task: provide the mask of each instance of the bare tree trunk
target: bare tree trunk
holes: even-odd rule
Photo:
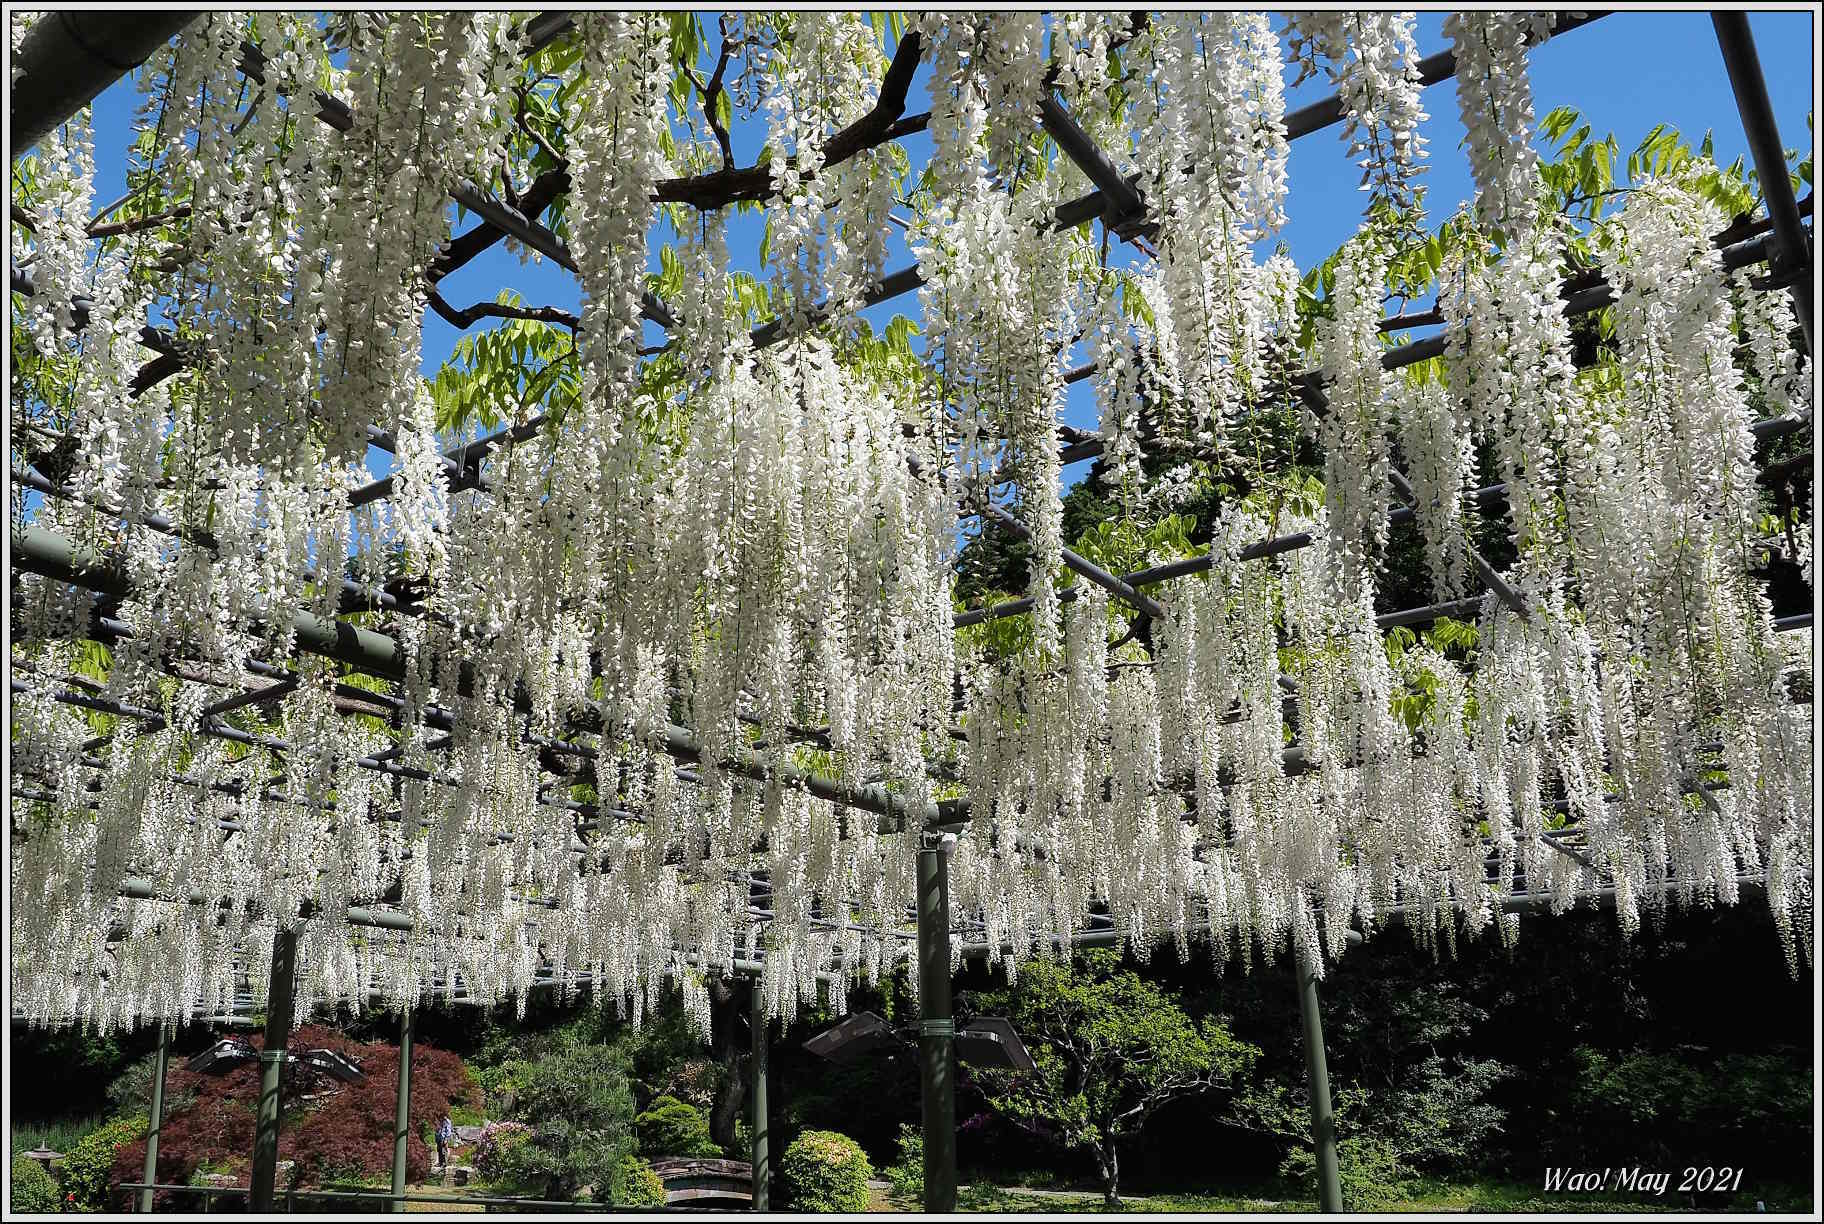
[[[1119,1165],[1116,1139],[1112,1136],[1105,1136],[1100,1140],[1097,1150],[1097,1164],[1103,1187],[1105,1206],[1116,1207],[1120,1205],[1118,1191]]]
[[[726,1149],[732,1149],[736,1141],[736,1127],[741,1118],[747,1092],[748,1058],[729,1046],[721,1054],[722,1071],[710,1115],[710,1132],[712,1140]]]
[[[747,1058],[742,1048],[732,989],[720,977],[712,977],[709,983],[712,1011],[712,1033],[715,1038],[715,1052],[720,1071],[709,1117],[711,1139],[726,1150],[732,1150],[736,1141],[736,1131],[747,1093]]]

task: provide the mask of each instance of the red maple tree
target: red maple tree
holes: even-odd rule
[[[287,1063],[281,1081],[282,1114],[278,1159],[294,1161],[288,1184],[301,1188],[338,1180],[388,1175],[391,1169],[399,1050],[391,1042],[360,1043],[324,1026],[305,1025],[293,1033],[288,1044],[293,1051],[326,1048],[350,1060],[366,1074],[363,1080],[349,1085],[299,1062]],[[195,1097],[193,1104],[167,1115],[160,1137],[156,1181],[183,1185],[203,1165],[232,1174],[245,1186],[253,1146],[260,1086],[259,1063],[250,1060],[218,1073],[192,1072],[175,1060],[167,1075],[167,1098]],[[431,1151],[423,1136],[453,1105],[471,1101],[477,1088],[466,1066],[456,1054],[419,1043],[413,1049],[407,1172],[409,1181],[421,1181],[431,1168]],[[141,1139],[118,1148],[112,1175],[115,1183],[141,1181],[144,1169],[145,1140]],[[248,1042],[257,1050],[263,1047],[263,1037],[255,1033]]]

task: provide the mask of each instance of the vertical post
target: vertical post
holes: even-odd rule
[[[1771,263],[1773,273],[1795,272],[1808,261],[1807,244],[1769,95],[1746,11],[1712,12],[1713,22],[1768,210],[1778,239],[1778,255]],[[1813,317],[1810,278],[1790,286],[1794,315],[1801,328],[1808,350],[1813,344]]]
[[[760,978],[753,978],[751,1011],[752,1129],[752,1207],[757,1212],[770,1212],[769,1105],[768,1101],[769,1057],[768,1018],[764,992]]]
[[[164,1093],[173,1025],[168,1022],[160,1022],[156,1052],[142,1182],[156,1184],[158,1150],[164,1110]],[[138,1211],[152,1212],[154,1193],[150,1188],[140,1191]]]
[[[1341,1213],[1344,1209],[1341,1191],[1334,1120],[1317,988],[1317,976],[1305,950],[1301,946],[1296,955],[1295,969],[1298,981],[1310,1103],[1312,1133],[1316,1157],[1320,1210],[1325,1213]]]
[[[413,1018],[412,1007],[408,1002],[401,1014],[396,1100],[396,1111],[391,1189],[392,1195],[401,1196],[405,1193],[409,1134],[410,1126],[411,1067],[413,1052]],[[392,1212],[402,1212],[407,1209],[403,1198],[396,1198],[390,1205]]]
[[[954,1020],[952,1010],[949,935],[950,923],[945,842],[937,841],[920,847],[917,862],[917,924],[921,1021],[920,1032],[920,1058],[924,1156],[924,1208],[927,1213],[950,1213],[955,1211],[957,1177],[956,1152],[954,1062]]]
[[[281,927],[274,935],[264,1043],[260,1056],[261,1085],[249,1187],[249,1211],[257,1213],[273,1212],[280,1122],[280,1087],[286,1050],[293,1019],[297,930]]]

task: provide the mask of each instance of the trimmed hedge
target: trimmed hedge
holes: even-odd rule
[[[810,1130],[799,1134],[785,1150],[780,1168],[783,1197],[792,1210],[826,1213],[857,1213],[866,1211],[869,1203],[868,1181],[872,1174],[872,1168],[864,1152],[854,1140],[837,1132]]]
[[[637,1116],[635,1122],[641,1155],[651,1157],[679,1156],[696,1157],[719,1157],[723,1155],[721,1148],[711,1140],[708,1118],[700,1109],[672,1095],[661,1095],[652,1101],[648,1109]]]
[[[662,1181],[649,1163],[639,1156],[629,1155],[617,1167],[611,1200],[615,1205],[641,1207],[665,1206],[666,1192]]]
[[[61,1195],[55,1179],[35,1160],[27,1159],[15,1152],[12,1166],[9,1199],[11,1212],[16,1214],[57,1212],[61,1210]]]
[[[71,1148],[59,1165],[58,1174],[65,1197],[65,1208],[72,1211],[95,1212],[118,1210],[122,1204],[110,1200],[110,1189],[116,1180],[113,1176],[118,1148],[145,1139],[149,1120],[142,1116],[124,1116],[113,1120],[92,1132]]]

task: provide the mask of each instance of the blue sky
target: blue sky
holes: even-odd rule
[[[1713,131],[1717,158],[1726,164],[1747,148],[1709,16],[1701,10],[1620,12],[1554,39],[1531,52],[1531,74],[1538,117],[1563,104],[1579,108],[1599,136],[1612,131],[1626,153],[1659,122],[1677,127],[1694,145],[1706,130]],[[1293,142],[1290,158],[1289,222],[1280,236],[1302,270],[1320,262],[1355,230],[1365,201],[1337,126]],[[1810,146],[1807,117],[1813,108],[1813,13],[1754,12],[1751,22],[1784,143],[1789,147]],[[458,309],[511,287],[528,303],[577,309],[578,291],[574,276],[548,263],[525,264],[498,246],[442,283],[443,296]],[[1473,190],[1458,145],[1463,136],[1452,82],[1425,91],[1428,211],[1434,220],[1448,216]],[[97,202],[117,197],[124,188],[124,158],[139,97],[129,80],[108,89],[96,102]],[[425,370],[431,373],[443,362],[456,338],[455,330],[431,315],[425,325]],[[1070,424],[1093,429],[1096,414],[1088,383],[1075,385],[1063,418]],[[730,243],[737,262],[757,247],[760,223],[751,215],[731,223]],[[1419,44],[1422,55],[1444,48],[1442,11],[1419,14]],[[764,124],[747,124],[734,130],[736,160],[750,165],[764,139]],[[917,296],[909,295],[865,312],[877,329],[899,312],[917,317]],[[1288,107],[1296,107],[1330,92],[1321,80],[1288,91]],[[904,141],[915,167],[922,165],[931,145],[921,133]],[[928,108],[923,70],[907,99],[909,114]],[[889,271],[911,262],[895,231]],[[387,455],[370,450],[370,464],[378,475],[387,471]],[[1066,472],[1067,484],[1081,475],[1086,463]]]

